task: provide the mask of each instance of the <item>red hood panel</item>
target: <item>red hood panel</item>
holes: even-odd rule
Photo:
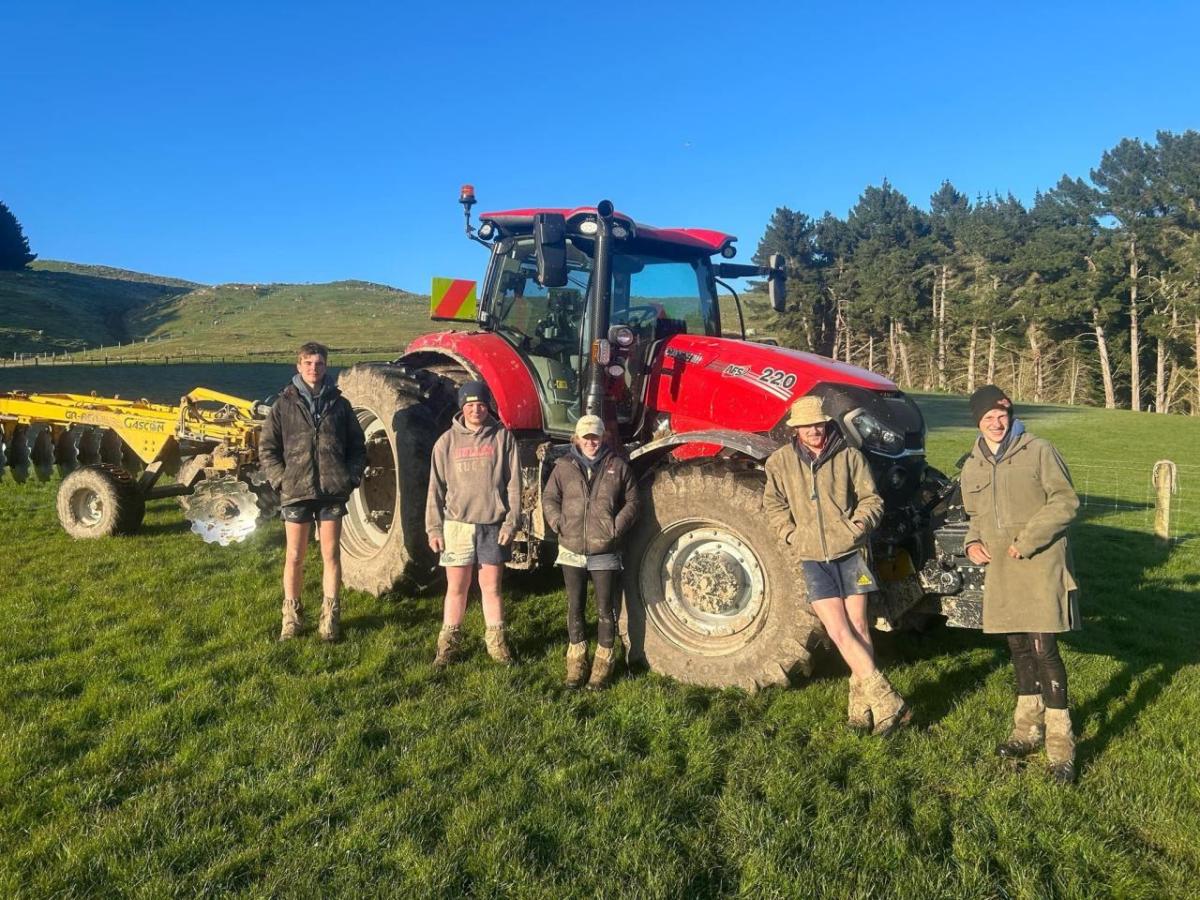
[[[816,384],[827,382],[853,385],[877,391],[897,391],[896,384],[867,370],[810,353],[745,341],[680,334],[668,340],[652,370],[648,395],[657,412],[670,414],[674,432],[716,427],[755,432],[773,429],[794,399],[809,393]]]

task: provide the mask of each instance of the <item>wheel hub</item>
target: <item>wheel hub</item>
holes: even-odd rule
[[[103,512],[103,504],[97,493],[91,490],[84,490],[76,493],[72,498],[72,507],[76,520],[82,524],[92,527],[100,522]]]
[[[727,531],[711,528],[693,528],[676,535],[662,561],[666,602],[677,618],[688,627],[704,635],[725,636],[736,634],[754,621],[764,602],[764,581],[760,565],[748,546]]]

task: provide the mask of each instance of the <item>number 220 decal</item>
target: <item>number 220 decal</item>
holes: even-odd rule
[[[794,374],[781,370],[770,367],[765,367],[758,380],[769,385],[790,389],[795,385],[797,378]]]

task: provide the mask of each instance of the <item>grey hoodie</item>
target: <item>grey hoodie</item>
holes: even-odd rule
[[[450,429],[439,438],[433,447],[425,517],[426,530],[429,536],[441,536],[445,519],[475,524],[501,524],[501,531],[510,535],[517,529],[521,498],[521,476],[516,439],[492,416],[476,431],[469,430],[460,413],[454,416]]]

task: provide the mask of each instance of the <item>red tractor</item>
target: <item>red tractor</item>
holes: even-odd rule
[[[962,557],[963,525],[943,521],[953,509],[953,484],[924,462],[924,421],[916,404],[884,377],[821,356],[745,340],[744,328],[723,323],[717,291],[729,278],[766,278],[774,309],[783,309],[784,263],[778,256],[766,267],[725,262],[735,255],[733,236],[711,230],[650,227],[616,211],[609,201],[578,209],[522,209],[482,214],[477,231],[471,224],[472,188],[462,193],[468,236],[489,249],[490,261],[476,302],[473,282],[457,282],[434,294],[434,318],[470,319],[470,330],[437,332],[417,338],[396,361],[355,365],[342,373],[339,385],[357,412],[367,437],[368,467],[344,522],[342,549],[346,584],[374,594],[432,583],[437,561],[427,546],[423,518],[431,447],[454,414],[457,385],[469,378],[483,379],[493,391],[499,418],[519,439],[525,487],[522,520],[511,567],[527,570],[554,558],[541,510],[541,489],[581,414],[600,414],[633,463],[643,494],[643,512],[627,547],[622,633],[630,658],[686,682],[753,689],[808,671],[812,653],[824,637],[805,604],[802,584],[761,509],[765,459],[791,435],[783,422],[795,397],[819,394],[847,436],[869,459],[889,510],[872,549],[886,589],[875,597],[877,624],[888,629],[920,615],[943,614],[955,625],[978,625],[981,580]]]

